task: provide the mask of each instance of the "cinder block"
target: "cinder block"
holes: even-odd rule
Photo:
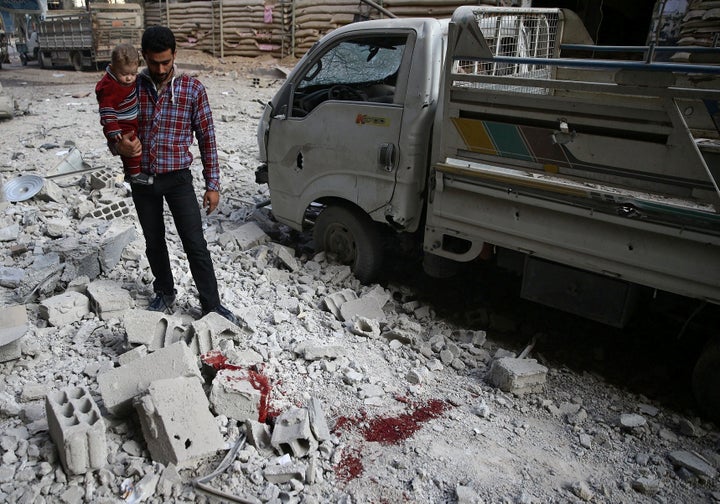
[[[126,216],[131,214],[131,208],[127,200],[121,200],[99,207],[90,212],[91,217],[100,218],[110,220]]]
[[[191,349],[198,354],[203,354],[218,347],[221,339],[229,339],[240,343],[244,339],[245,333],[240,327],[234,324],[215,312],[210,312],[205,316],[198,320],[192,323],[188,331],[187,340]]]
[[[178,342],[119,367],[98,375],[97,380],[104,403],[108,410],[117,415],[122,415],[132,406],[131,402],[133,398],[147,391],[150,384],[154,381],[167,378],[190,377],[201,377],[196,355],[187,346],[184,342]]]
[[[39,309],[40,317],[46,320],[52,325],[56,327],[62,327],[73,323],[83,318],[86,314],[90,313],[90,300],[83,294],[73,291],[70,291],[48,298],[41,302]]]
[[[133,345],[145,345],[149,351],[155,351],[170,345],[179,341],[184,341],[184,336],[187,331],[182,318],[164,314],[165,313],[145,310],[139,310],[135,309],[125,312],[123,320],[128,342]]]
[[[114,187],[116,183],[122,183],[123,177],[121,170],[103,169],[90,173],[90,186],[95,190]]]
[[[108,320],[115,317],[121,317],[133,304],[132,298],[127,290],[123,289],[121,285],[111,280],[96,280],[87,285],[87,291],[94,309],[98,316],[102,320]]]
[[[49,433],[57,447],[63,467],[69,474],[83,474],[106,466],[108,452],[106,438],[106,427],[98,407],[86,387],[69,387],[58,391],[50,392],[46,397],[46,411]]]
[[[153,460],[165,465],[174,464],[180,467],[186,467],[199,458],[210,456],[225,447],[219,428],[209,409],[209,404],[202,387],[200,379],[193,377],[158,380],[149,385],[147,393],[135,399],[135,408],[139,415],[142,431],[150,453]]]
[[[316,450],[318,445],[317,441],[311,431],[308,411],[303,408],[290,408],[281,414],[276,420],[271,440],[272,446],[280,453],[289,453],[295,457],[300,458]]]
[[[216,414],[221,414],[238,421],[253,420],[258,420],[258,410],[261,398],[261,392],[254,388],[246,371],[238,369],[220,369],[213,380],[210,395],[210,401]]]
[[[531,392],[537,392],[541,390],[546,381],[546,377],[548,369],[533,359],[522,359],[511,357],[504,357],[494,360],[491,366],[489,377],[490,383],[505,392],[521,395]]]

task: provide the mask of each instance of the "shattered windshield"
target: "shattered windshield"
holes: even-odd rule
[[[349,84],[365,82],[382,81],[395,74],[398,70],[404,53],[406,37],[384,37],[356,39],[342,42],[332,48],[314,65],[309,69],[302,82],[301,89],[320,85],[343,84]]]

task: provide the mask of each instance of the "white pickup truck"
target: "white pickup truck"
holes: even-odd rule
[[[720,302],[720,66],[652,62],[652,47],[640,61],[567,57],[568,50],[586,57],[594,46],[578,17],[564,9],[459,7],[449,21],[426,18],[376,20],[348,25],[326,35],[301,59],[267,107],[257,130],[261,161],[256,180],[269,183],[271,210],[277,220],[299,230],[314,224],[314,244],[350,266],[361,281],[373,281],[382,265],[384,242],[409,235],[422,242],[426,272],[438,275],[447,272],[449,265],[490,257],[522,258],[523,297],[618,327],[627,322],[634,299],[646,292],[667,292],[696,300],[703,310],[716,311]],[[720,334],[716,326],[697,362],[693,381],[697,399],[716,419],[720,416]]]

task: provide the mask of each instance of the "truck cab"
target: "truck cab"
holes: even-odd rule
[[[346,207],[350,211],[403,230],[414,231],[420,227],[428,162],[431,128],[436,108],[448,22],[428,18],[361,22],[337,30],[324,38],[311,49],[293,70],[285,83],[267,107],[258,131],[261,152],[268,164],[273,211],[277,219],[295,228],[302,228],[307,210],[312,203],[327,204],[333,201]]]

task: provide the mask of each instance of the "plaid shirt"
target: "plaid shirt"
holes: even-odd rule
[[[139,125],[138,135],[142,144],[142,167],[145,172],[159,175],[189,168],[193,160],[190,148],[193,142],[193,132],[197,138],[203,167],[203,174],[207,190],[219,191],[219,167],[214,126],[210,107],[205,89],[201,82],[187,74],[175,75],[159,96],[156,88],[146,69],[137,77],[139,109],[138,119]]]

